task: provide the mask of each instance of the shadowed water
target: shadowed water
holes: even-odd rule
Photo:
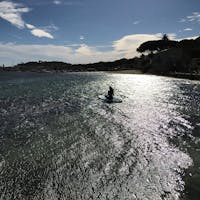
[[[193,155],[200,150],[199,144],[200,82],[145,75],[117,75],[93,73],[43,74],[28,74],[8,73],[0,76],[0,199],[10,200],[17,199],[49,200],[80,199],[116,199],[159,200],[166,199],[173,200],[180,199],[180,195],[185,186],[184,171],[195,164]],[[98,95],[105,94],[110,84],[114,87],[116,96],[124,101],[120,104],[108,104],[98,99]],[[196,148],[192,152],[188,150],[194,143]]]

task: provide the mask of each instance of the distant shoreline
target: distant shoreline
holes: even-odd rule
[[[158,73],[145,73],[141,71],[143,70],[126,69],[122,70],[118,69],[119,70],[87,70],[84,71],[80,70],[74,70],[76,71],[71,70],[67,71],[68,70],[43,70],[38,70],[22,71],[18,70],[14,71],[0,70],[0,75],[1,73],[10,72],[27,73],[36,73],[40,74],[42,73],[47,74],[67,73],[88,73],[95,73],[93,72],[99,73],[116,74],[130,74],[147,75],[151,75],[167,77],[178,78],[191,80],[200,81],[200,74],[182,73],[177,73],[179,72],[165,74],[165,73],[160,74]]]
[[[53,73],[82,72],[100,72],[116,74],[146,74],[162,76],[179,78],[195,80],[200,80],[200,37],[194,39],[177,41],[169,40],[165,34],[161,40],[149,41],[145,42],[138,47],[137,51],[141,53],[141,57],[126,58],[122,58],[118,60],[112,61],[100,61],[95,63],[81,64],[73,64],[60,61],[31,61],[24,63],[20,63],[14,66],[6,67],[0,65],[0,71],[4,70],[7,71],[23,71],[43,73]],[[147,54],[143,53],[147,52]]]

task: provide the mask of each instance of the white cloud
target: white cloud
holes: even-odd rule
[[[115,41],[114,40],[113,46],[114,50],[118,52],[121,52],[126,58],[130,58],[139,54],[137,53],[136,49],[140,46],[141,43],[148,41],[154,40],[158,40],[162,38],[162,34],[158,33],[159,34],[141,34],[129,35],[125,36],[119,40]],[[174,34],[168,34],[169,38],[175,37],[174,36]]]
[[[80,44],[68,44],[64,46],[71,47],[80,47],[82,45]]]
[[[36,28],[34,25],[30,24],[26,24],[26,26],[29,30],[30,29],[31,34],[37,37],[41,37],[39,38],[44,37],[46,37],[52,39],[54,38],[53,35],[52,35],[46,31],[41,29]]]
[[[41,29],[36,28],[34,25],[30,24],[26,24],[26,26],[29,30],[30,29],[31,34],[37,37],[41,37],[39,38],[44,37],[46,37],[52,39],[54,38],[53,35],[52,35],[46,31]]]
[[[90,47],[84,44],[82,44],[78,49],[77,48],[75,52],[82,55],[88,56],[92,55],[90,56],[97,54],[98,53],[96,49],[94,47]]]
[[[19,28],[23,28],[25,27],[25,23],[21,16],[22,16],[23,13],[26,13],[30,11],[30,9],[21,5],[21,4],[10,2],[12,1],[3,1],[1,2],[0,3],[0,17],[9,22],[15,26]]]
[[[25,13],[29,12],[30,10],[29,8],[25,7],[21,4],[17,3],[14,3],[10,1],[4,1],[0,2],[0,17],[9,22],[18,28],[22,29],[27,28],[31,30],[32,35],[33,35],[37,37],[46,37],[52,39],[54,38],[51,34],[44,30],[36,28],[34,25],[27,23],[22,19],[22,14]],[[57,28],[54,24],[49,28],[53,29],[55,29]]]
[[[192,31],[192,29],[190,28],[185,28],[184,31]]]
[[[84,36],[80,36],[80,40],[84,40],[86,38]]]
[[[30,24],[26,24],[26,27],[29,29],[35,29],[35,26]]]
[[[7,64],[5,65],[16,64],[22,62],[44,60],[50,61],[54,60],[58,60],[66,62],[75,63],[91,63],[101,61],[111,61],[123,58],[131,58],[139,55],[136,50],[140,44],[146,41],[153,40],[157,40],[161,38],[163,34],[157,33],[159,34],[142,34],[128,35],[123,37],[118,40],[114,41],[110,47],[110,45],[94,46],[89,46],[85,44],[73,44],[65,46],[53,45],[28,45],[6,44],[0,44],[0,53],[1,51],[0,58],[1,64]],[[47,38],[47,36],[51,38],[52,37],[45,33],[40,30],[34,33],[41,37],[45,34]],[[169,38],[175,39],[175,34],[168,34]],[[101,47],[109,47],[107,49]],[[35,29],[30,30],[34,31]]]
[[[10,61],[13,63],[25,62],[35,60],[65,60],[66,62],[66,55],[70,55],[71,53],[71,49],[67,47],[62,46],[50,45],[26,45],[6,44],[0,44],[0,52],[1,50],[0,59],[1,61],[1,58],[9,58],[10,56]]]
[[[11,65],[16,64],[22,62],[34,61],[43,60],[49,61],[56,60],[73,63],[87,63],[101,61],[109,61],[117,59],[124,55],[118,55],[117,52],[111,51],[107,52],[103,52],[99,51],[94,47],[90,47],[86,45],[82,45],[78,47],[74,48],[70,47],[54,45],[26,45],[6,44],[0,44],[0,64]]]
[[[34,36],[42,38],[40,37],[46,37],[52,39],[54,38],[53,35],[50,34],[50,33],[43,31],[45,30],[39,29],[35,29],[31,30],[31,32]]]
[[[168,33],[167,35],[170,40],[176,40],[176,34],[174,33]]]
[[[53,3],[57,5],[60,5],[62,2],[58,0],[54,0]]]

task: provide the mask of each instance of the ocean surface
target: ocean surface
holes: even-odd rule
[[[91,199],[112,200],[159,200],[198,199],[200,184],[200,82],[196,81],[146,75],[128,75],[96,73],[71,73],[61,74],[23,73],[12,72],[0,74],[0,200],[87,200]],[[97,98],[106,93],[110,84],[115,90],[115,96],[122,99],[122,103],[108,104]]]

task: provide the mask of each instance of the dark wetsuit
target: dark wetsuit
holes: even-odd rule
[[[112,100],[113,99],[114,91],[112,87],[109,87],[108,95],[106,97],[107,99]]]

